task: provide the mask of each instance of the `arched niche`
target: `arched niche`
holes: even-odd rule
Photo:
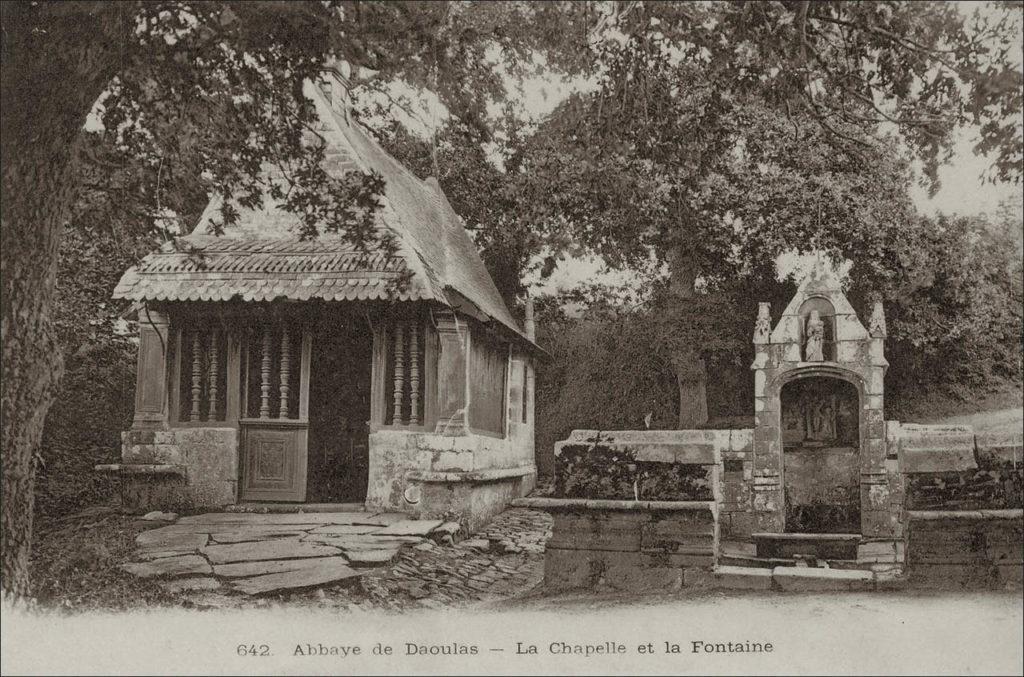
[[[798,312],[799,319],[801,358],[806,360],[807,323],[813,311],[817,311],[824,325],[823,357],[825,361],[836,361],[836,333],[835,310],[833,305],[828,299],[818,296],[812,296],[804,301],[801,305]]]
[[[813,374],[790,379],[782,385],[780,396],[780,428],[782,447],[782,469],[785,506],[785,531],[801,533],[860,533],[860,469],[861,394],[858,387],[846,380],[825,375]]]

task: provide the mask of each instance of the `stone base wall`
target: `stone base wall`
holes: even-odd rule
[[[532,437],[514,435],[504,438],[473,434],[454,436],[433,433],[382,430],[371,433],[366,506],[376,509],[401,511],[420,517],[457,519],[470,531],[477,529],[506,507],[510,501],[531,492],[536,482],[536,468],[533,462]]]
[[[1024,574],[1024,510],[982,510],[978,511],[913,511],[909,513],[907,556],[909,582],[912,587],[950,589],[965,589],[1020,588]]]
[[[429,481],[419,482],[422,486],[420,503],[405,510],[418,518],[456,518],[469,534],[477,531],[503,510],[514,500],[528,494],[536,484],[536,471],[526,475],[501,480],[487,481]]]
[[[238,471],[238,431],[233,428],[177,428],[168,430],[130,430],[122,432],[122,498],[127,506],[142,508],[194,508],[221,507],[235,502],[237,497]],[[178,472],[158,474],[146,472],[146,466],[169,466]]]
[[[588,501],[576,499],[529,499],[531,506],[551,510],[554,519],[553,534],[547,544],[545,558],[545,585],[550,591],[598,587],[630,591],[671,591],[703,579],[714,563],[717,540],[717,528],[713,503],[689,503],[614,501]]]

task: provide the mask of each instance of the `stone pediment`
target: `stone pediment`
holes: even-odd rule
[[[802,343],[802,333],[807,307],[817,305],[821,307],[823,315],[831,315],[833,319],[834,341],[857,341],[868,340],[870,336],[843,292],[841,286],[829,266],[819,259],[808,275],[803,280],[770,335],[770,344]],[[824,303],[815,303],[816,299]]]

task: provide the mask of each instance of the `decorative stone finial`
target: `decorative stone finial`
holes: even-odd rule
[[[755,326],[753,342],[756,344],[767,344],[770,340],[771,325],[770,308],[770,303],[766,302],[759,302],[758,314]]]
[[[873,305],[871,316],[869,322],[869,333],[872,338],[885,338],[887,335],[887,330],[883,304],[881,300],[876,300]]]

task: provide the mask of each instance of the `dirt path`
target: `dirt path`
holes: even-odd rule
[[[1020,433],[1024,424],[1024,407],[1018,407],[980,412],[969,414],[939,418],[921,422],[939,424],[957,424],[974,426],[975,432],[996,433]]]

